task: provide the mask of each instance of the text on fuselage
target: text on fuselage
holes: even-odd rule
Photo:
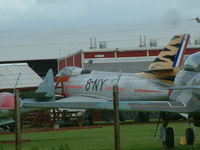
[[[85,90],[87,91],[91,89],[92,90],[99,91],[97,90],[101,91],[102,91],[102,90],[104,83],[108,80],[106,79],[88,79],[87,83],[86,81]]]

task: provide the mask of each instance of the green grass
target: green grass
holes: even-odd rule
[[[44,132],[26,133],[22,134],[22,139],[29,139],[32,141],[29,143],[22,143],[22,150],[31,150],[34,146],[39,147],[39,150],[53,150],[53,148],[60,150],[58,147],[68,145],[70,148],[70,150],[112,150],[114,146],[113,145],[113,130],[114,130],[112,126],[106,126],[102,128],[90,129],[69,130],[61,131]],[[135,125],[121,125],[121,150],[161,150],[161,143],[157,143],[157,139],[153,138],[153,134],[155,129],[156,124],[139,124]],[[186,125],[185,123],[171,123],[170,126],[174,128],[175,136],[175,150],[200,150],[200,138],[197,134],[200,133],[200,129],[196,128],[197,136],[196,142],[194,146],[183,146],[179,144],[180,136],[184,136]],[[14,135],[0,135],[0,140],[14,140]],[[14,144],[3,144],[3,150],[14,150]],[[1,150],[1,145],[0,149]]]

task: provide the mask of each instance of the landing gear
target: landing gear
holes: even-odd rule
[[[167,117],[167,113],[161,113],[159,119],[159,121],[156,128],[156,131],[158,126],[159,126],[159,122],[160,122],[162,117],[163,122],[162,120],[162,125],[160,129],[160,135],[158,140],[163,143],[163,149],[168,150],[170,150],[174,148],[174,132],[172,127],[167,127],[168,123]]]
[[[155,138],[156,132],[162,119],[162,126],[160,128],[160,134],[158,140],[158,141],[163,143],[163,149],[168,150],[172,150],[174,147],[174,132],[172,128],[170,127],[166,127],[168,126],[168,122],[170,118],[168,113],[161,112],[159,118],[156,128],[154,136]],[[193,121],[191,116],[189,116],[188,119],[188,127],[185,131],[185,136],[186,144],[189,145],[193,145],[195,140],[195,132],[194,128],[193,128],[195,124],[193,126]],[[199,126],[197,127],[200,127],[200,123]]]
[[[165,145],[167,150],[169,149],[173,149],[174,147],[174,132],[172,128],[170,127],[169,126],[166,130],[166,134]]]
[[[188,122],[188,127],[185,131],[185,137],[187,146],[188,145],[193,145],[195,140],[195,136],[194,127],[193,129],[195,121],[193,121],[193,124],[192,122],[192,120],[191,116],[189,116],[187,120]],[[195,118],[192,119],[194,120],[195,120]]]
[[[195,136],[194,131],[192,128],[188,128],[185,130],[185,134],[186,144],[189,145],[193,145],[195,140]]]
[[[165,150],[170,150],[174,148],[174,132],[172,128],[170,127],[166,127],[168,128],[161,127],[161,130],[159,131],[161,131],[159,139],[159,141],[162,141],[163,147]]]

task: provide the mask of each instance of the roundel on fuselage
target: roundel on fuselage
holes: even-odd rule
[[[195,53],[188,57],[184,64],[184,70],[189,71],[200,72],[200,52],[196,53]]]

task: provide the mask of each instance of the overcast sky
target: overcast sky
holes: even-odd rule
[[[193,19],[200,16],[200,0],[0,0],[0,52],[4,55],[0,55],[0,61],[9,60],[56,58],[81,49],[88,50],[90,46],[90,37],[96,37],[97,43],[100,41],[107,41],[108,48],[138,48],[140,35],[146,36],[147,42],[151,39],[157,39],[158,43],[158,46],[163,46],[174,34],[181,33],[189,33],[193,39],[200,36],[200,30],[199,25],[196,21],[187,19]],[[61,54],[62,50],[65,53]]]
[[[77,28],[82,27],[96,26],[116,24],[139,24],[157,22],[175,22],[182,21],[186,19],[194,18],[200,15],[200,0],[0,0],[0,31],[9,30],[18,30],[41,29],[46,29],[69,28],[73,27]]]

